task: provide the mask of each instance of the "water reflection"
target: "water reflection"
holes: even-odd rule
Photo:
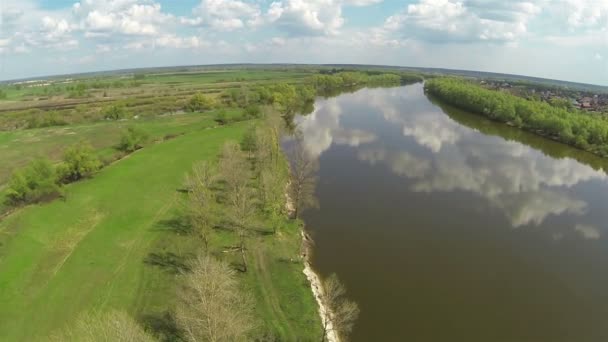
[[[352,336],[352,341],[608,341],[608,271],[608,249],[606,235],[608,180],[605,172],[606,162],[562,145],[462,112],[454,112],[431,101],[424,95],[421,84],[389,89],[368,89],[317,102],[312,114],[296,118],[307,151],[320,162],[317,192],[320,208],[306,212],[303,217],[315,241],[313,264],[322,275],[337,272],[362,310]]]
[[[466,191],[482,197],[492,206],[501,210],[513,226],[541,225],[548,216],[564,214],[582,216],[587,212],[588,202],[570,190],[582,183],[593,180],[606,181],[606,174],[569,158],[554,159],[521,143],[484,135],[475,130],[455,122],[439,108],[431,104],[422,96],[421,84],[407,87],[388,89],[368,89],[352,94],[317,102],[315,110],[312,114],[298,118],[298,125],[305,138],[305,146],[312,155],[319,156],[334,144],[348,145],[357,148],[356,152],[358,160],[374,165],[382,165],[395,174],[409,179],[409,190],[417,192],[443,192]],[[370,118],[357,118],[367,123],[380,118],[393,129],[397,126],[404,140],[397,144],[388,144],[377,136],[387,135],[383,128],[372,124],[353,127],[348,122],[349,115],[358,116],[363,110]],[[598,239],[600,234],[592,232],[588,225],[581,223],[572,228],[586,239]]]

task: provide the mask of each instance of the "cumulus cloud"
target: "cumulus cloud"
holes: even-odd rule
[[[502,42],[513,41],[526,34],[528,21],[540,13],[541,8],[531,2],[517,1],[487,1],[471,0],[467,1],[441,0],[421,0],[417,3],[408,5],[404,11],[388,18],[385,23],[385,28],[391,31],[397,31],[402,37],[439,43],[448,42],[472,42],[483,41]]]
[[[194,17],[188,18],[180,18],[181,23],[194,26],[203,26],[222,31],[231,31],[248,27],[254,27],[259,25],[263,22],[261,10],[257,4],[234,0],[202,0],[200,4],[193,10]]]
[[[87,33],[88,37],[108,37],[115,34],[139,36],[147,36],[159,34],[162,30],[162,25],[167,23],[174,18],[172,15],[163,12],[159,3],[149,2],[139,3],[139,1],[133,0],[112,1],[110,0],[84,0],[73,5],[73,14],[79,28]]]

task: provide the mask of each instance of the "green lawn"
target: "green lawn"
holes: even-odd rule
[[[163,315],[171,306],[179,276],[176,271],[187,258],[195,253],[200,243],[192,236],[177,229],[173,223],[182,195],[177,190],[194,161],[214,158],[223,142],[229,139],[238,140],[245,130],[248,122],[210,129],[201,129],[162,143],[152,145],[106,168],[92,179],[69,185],[66,190],[67,198],[46,204],[26,207],[0,222],[0,341],[27,341],[46,336],[52,331],[73,321],[81,312],[93,309],[121,308],[127,310],[145,324],[160,330]],[[241,276],[243,283],[257,298],[256,312],[262,322],[261,327],[284,340],[308,340],[319,335],[319,326],[314,299],[302,273],[302,263],[295,262],[299,246],[299,229],[292,223],[279,235],[252,237],[250,243],[261,247],[249,250],[252,266],[251,271]],[[217,232],[213,247],[218,251],[231,237],[231,232]]]

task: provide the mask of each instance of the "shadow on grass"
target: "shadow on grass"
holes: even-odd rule
[[[154,226],[153,230],[158,230],[172,232],[179,235],[188,235],[192,233],[193,229],[187,217],[183,216],[178,216],[165,220],[160,221]]]
[[[168,311],[150,314],[144,314],[140,319],[144,327],[150,332],[157,337],[160,342],[181,342],[187,340],[183,337],[182,331],[178,327],[175,319],[172,313]]]
[[[170,252],[152,252],[144,259],[144,263],[151,266],[155,266],[160,268],[170,273],[174,274],[178,274],[190,271],[190,267],[187,263],[186,257],[178,255],[174,253]]]

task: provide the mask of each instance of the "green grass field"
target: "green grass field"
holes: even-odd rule
[[[73,321],[80,313],[93,309],[105,310],[111,308],[125,309],[156,332],[162,331],[162,317],[171,307],[179,277],[177,270],[182,263],[196,252],[200,243],[190,235],[177,229],[173,223],[183,195],[178,192],[184,176],[194,161],[215,158],[220,147],[228,139],[238,140],[248,126],[247,122],[214,128],[205,128],[210,123],[203,121],[199,123],[181,122],[190,128],[188,134],[147,147],[108,167],[91,179],[73,184],[66,188],[66,199],[20,209],[0,222],[0,341],[29,341],[41,338]],[[281,340],[311,340],[320,336],[318,317],[314,300],[304,277],[301,263],[288,261],[297,258],[299,247],[299,229],[291,222],[279,235],[251,237],[251,244],[258,246],[248,252],[252,260],[252,270],[242,276],[243,282],[256,299],[256,312],[262,322],[261,329],[270,331]],[[232,233],[219,231],[214,239],[214,248],[219,251]],[[15,136],[1,136],[2,146],[14,143]],[[161,134],[167,132],[164,123],[156,127]],[[9,134],[26,134],[27,130]],[[149,129],[154,130],[154,124],[150,123]],[[94,135],[101,134],[99,130],[94,130]]]

